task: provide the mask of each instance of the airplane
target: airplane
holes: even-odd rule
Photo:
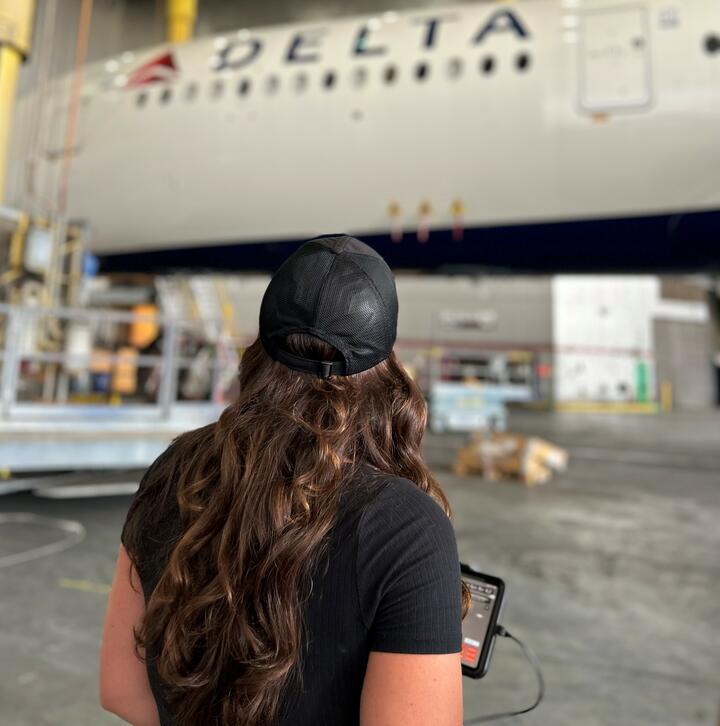
[[[239,31],[120,55],[86,67],[76,145],[63,150],[64,127],[51,112],[45,116],[39,180],[52,187],[65,153],[72,153],[68,214],[91,228],[91,247],[104,270],[166,270],[172,268],[273,269],[303,240],[321,233],[343,231],[359,236],[380,251],[394,268],[433,270],[489,268],[547,271],[605,271],[718,270],[720,263],[720,7],[715,0],[644,0],[623,5],[592,0],[520,0],[509,3],[488,2]],[[49,91],[49,108],[67,107],[71,78],[60,78]]]

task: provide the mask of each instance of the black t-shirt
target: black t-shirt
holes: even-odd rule
[[[441,507],[409,480],[384,474],[363,466],[355,477],[348,495],[341,498],[337,519],[330,536],[329,547],[313,572],[313,587],[304,613],[306,638],[303,644],[301,689],[292,682],[282,700],[277,726],[334,726],[358,724],[360,697],[370,651],[425,654],[459,653],[461,649],[461,583],[457,546],[452,526]],[[151,594],[167,560],[167,528],[160,538],[156,529],[149,530],[140,552],[134,553],[146,598]],[[163,726],[173,724],[163,703],[160,681],[149,657],[148,672]],[[166,524],[172,525],[176,508],[172,497],[168,497]]]

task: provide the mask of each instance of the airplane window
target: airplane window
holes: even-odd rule
[[[163,105],[169,103],[172,97],[172,89],[169,87],[167,87],[162,90],[160,97],[160,101]]]
[[[212,85],[211,93],[212,99],[219,99],[223,94],[225,85],[223,79],[216,79]]]
[[[323,80],[323,84],[326,89],[329,90],[335,85],[336,75],[334,71],[331,70],[326,72]]]
[[[364,86],[367,80],[367,69],[361,66],[353,69],[352,76],[352,84],[356,87],[360,87]]]
[[[244,96],[248,94],[250,90],[251,84],[249,79],[245,78],[246,79],[242,79],[238,85],[238,95]]]
[[[428,63],[422,62],[418,63],[415,69],[415,75],[417,80],[422,81],[426,80],[429,74],[429,68]]]
[[[530,65],[530,56],[526,53],[520,53],[516,58],[516,68],[520,71],[524,71],[528,69]]]
[[[198,92],[198,88],[197,84],[193,82],[188,84],[186,90],[186,100],[193,101],[197,96]]]
[[[268,77],[266,81],[266,90],[268,94],[272,94],[276,93],[279,88],[280,82],[278,76],[273,74]]]
[[[451,58],[448,63],[448,67],[447,71],[450,78],[458,78],[462,74],[463,66],[462,59],[458,58]]]
[[[296,75],[295,80],[295,88],[298,92],[302,92],[307,88],[308,82],[308,78],[307,73],[301,72]]]
[[[711,54],[720,51],[720,37],[711,34],[706,36],[705,41],[705,48],[707,53]]]
[[[480,67],[483,73],[487,75],[493,72],[495,66],[495,62],[493,56],[486,56],[481,62]]]
[[[396,66],[390,65],[385,68],[384,75],[384,79],[387,84],[392,84],[397,78],[398,73]]]
[[[136,99],[136,104],[139,109],[145,106],[147,102],[148,95],[145,91],[141,91],[138,95]]]

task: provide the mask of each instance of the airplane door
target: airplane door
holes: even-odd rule
[[[590,10],[580,13],[578,46],[579,54],[579,105],[582,110],[588,112],[603,112],[615,109],[629,109],[647,106],[652,98],[648,20],[646,7],[638,5],[627,5]]]

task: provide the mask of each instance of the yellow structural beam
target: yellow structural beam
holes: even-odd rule
[[[11,128],[20,64],[29,52],[34,8],[34,0],[0,0],[0,203],[4,202],[4,196]]]
[[[7,45],[1,45],[0,50],[0,204],[5,201],[5,182],[7,171],[7,162],[9,153],[10,137],[19,66],[21,62],[21,57],[17,50]]]
[[[182,43],[192,38],[194,26],[197,14],[197,0],[166,0],[167,28],[168,41],[172,43]]]

